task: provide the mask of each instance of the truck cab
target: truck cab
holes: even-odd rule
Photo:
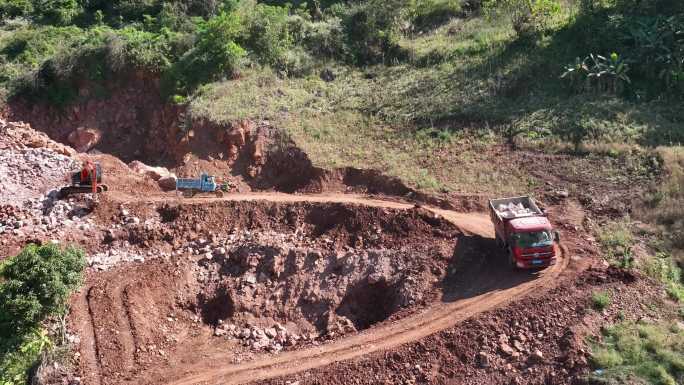
[[[536,204],[531,197],[515,197],[490,200],[490,216],[494,225],[497,244],[507,250],[509,262],[513,267],[525,269],[529,268],[546,267],[555,263],[557,252],[555,243],[558,239],[558,234],[554,230],[546,215]]]
[[[201,186],[200,190],[203,192],[212,192],[216,190],[217,189],[217,185],[215,180],[215,176],[209,175],[205,173],[202,173],[200,177],[201,181]]]
[[[555,234],[550,223],[546,217],[524,217],[514,219],[507,222],[507,233],[510,235],[507,241],[508,251],[511,257],[511,264],[519,268],[528,268],[548,266],[555,261],[556,253],[554,244]]]

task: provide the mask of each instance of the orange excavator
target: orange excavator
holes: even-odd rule
[[[60,195],[63,197],[76,193],[92,193],[94,194],[108,191],[108,186],[102,183],[102,168],[100,164],[89,160],[85,161],[81,170],[71,174],[71,185],[64,187],[60,190]]]

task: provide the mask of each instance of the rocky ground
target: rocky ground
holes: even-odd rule
[[[590,350],[585,336],[597,333],[602,326],[628,319],[654,323],[660,316],[653,309],[654,304],[667,305],[667,297],[648,280],[617,269],[591,268],[575,277],[563,279],[557,288],[481,315],[452,328],[392,351],[376,353],[354,361],[337,363],[318,369],[280,379],[261,382],[274,385],[295,384],[543,384],[587,384],[586,377],[592,371],[589,364]],[[608,291],[613,295],[614,303],[607,310],[595,311],[587,294],[596,290]]]
[[[89,265],[85,288],[72,301],[70,327],[77,371],[60,370],[54,383],[121,384],[164,378],[158,373],[211,357],[221,357],[232,365],[328,344],[399,320],[439,303],[500,291],[536,278],[528,275],[513,275],[499,263],[502,257],[489,238],[471,234],[427,209],[360,206],[349,203],[198,200],[184,201],[168,191],[176,175],[189,176],[202,170],[232,175],[236,191],[347,192],[373,192],[390,201],[405,199],[463,211],[482,211],[482,196],[444,196],[437,198],[415,192],[394,179],[366,170],[321,170],[312,166],[305,154],[292,146],[268,152],[273,127],[245,122],[214,130],[222,134],[217,154],[190,154],[168,168],[150,166],[132,159],[128,164],[110,155],[92,152],[86,156],[103,163],[111,193],[93,197],[90,193],[59,200],[57,190],[66,184],[65,176],[78,168],[84,156],[24,124],[0,121],[0,258],[14,254],[30,241],[79,245],[86,250]],[[651,320],[657,317],[648,304],[665,302],[663,293],[646,278],[603,265],[591,231],[600,225],[595,218],[620,212],[638,192],[627,180],[591,182],[595,176],[560,171],[537,172],[548,180],[538,188],[548,211],[563,234],[563,244],[571,260],[556,287],[546,287],[524,299],[475,316],[461,324],[408,344],[261,383],[280,384],[418,383],[471,384],[580,384],[590,370],[586,336],[598,333],[600,326],[621,316]],[[80,150],[95,148],[103,140],[100,133],[78,127],[61,135]],[[592,310],[588,298],[595,289],[614,292],[612,307],[602,312]],[[529,154],[517,159],[523,164],[552,163],[548,155]],[[591,187],[583,191],[576,188],[586,181]]]

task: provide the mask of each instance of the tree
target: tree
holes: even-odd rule
[[[49,315],[64,312],[69,295],[81,282],[83,270],[86,264],[83,251],[72,248],[61,249],[55,245],[47,245],[43,246],[29,245],[22,252],[5,263],[0,271],[0,336],[8,338],[21,333],[36,325]]]
[[[0,0],[0,18],[10,18],[26,16],[33,12],[33,3],[29,0]]]
[[[246,51],[236,42],[243,30],[243,25],[239,16],[235,13],[222,12],[213,18],[200,24],[195,47],[184,55],[178,62],[174,64],[164,76],[162,85],[163,93],[170,97],[176,93],[189,93],[202,83],[219,78],[226,75],[231,76],[235,75],[239,68],[241,59],[246,55]]]
[[[399,37],[399,28],[403,13],[409,4],[407,0],[372,0],[358,5],[344,18],[344,27],[347,44],[357,64],[368,64],[386,61],[400,55],[400,51],[398,43]]]
[[[286,52],[292,47],[293,40],[288,27],[288,15],[289,9],[285,7],[271,6],[263,4],[257,4],[249,14],[247,25],[246,38],[243,45],[250,49],[258,58],[263,63],[275,66],[281,65]]]
[[[69,25],[83,10],[81,6],[77,0],[36,0],[34,7],[35,11],[43,22],[56,25]]]

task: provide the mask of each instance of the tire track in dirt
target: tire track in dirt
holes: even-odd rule
[[[92,301],[91,291],[94,287],[88,289],[87,303],[92,329],[86,332],[94,336],[95,354],[88,353],[85,358],[96,356],[96,362],[87,362],[86,367],[92,367],[97,366],[99,375],[96,383],[101,385],[104,376],[127,374],[134,369],[135,361],[135,340],[132,333],[130,317],[126,309],[124,290],[121,281],[112,281],[106,287],[106,295],[98,297],[105,299],[101,302]],[[92,317],[98,307],[112,310],[115,315],[114,322]],[[120,362],[125,373],[109,373],[114,366],[112,360]],[[117,338],[109,338],[109,333],[115,334]]]
[[[78,329],[88,335],[80,337],[80,342],[82,346],[80,350],[84,356],[80,357],[83,364],[82,369],[86,384],[99,385],[101,384],[99,360],[99,350],[95,333],[95,329],[93,313],[90,301],[92,286],[79,293],[79,300],[82,304],[78,309],[87,309],[87,312],[82,311],[78,311],[77,319]],[[85,347],[83,345],[90,341],[89,346]]]
[[[439,302],[418,313],[384,325],[377,326],[352,336],[321,346],[283,353],[277,356],[269,355],[258,356],[255,360],[244,364],[220,365],[228,360],[228,354],[215,354],[195,364],[149,371],[138,378],[145,378],[144,382],[131,381],[127,383],[138,384],[159,383],[177,385],[204,384],[237,384],[284,376],[327,365],[334,362],[352,359],[375,352],[388,349],[423,338],[453,326],[477,314],[505,304],[535,291],[550,287],[567,266],[569,259],[564,249],[558,263],[542,272],[538,278],[506,289],[497,289],[494,280],[483,277],[480,288],[494,288],[482,294],[449,302]],[[328,195],[293,195],[277,193],[232,194],[222,198],[211,197],[201,198],[152,197],[148,199],[137,199],[136,202],[146,202],[196,204],[224,201],[258,201],[281,202],[338,203],[397,209],[411,209],[415,205],[396,201],[388,201],[355,195],[338,194]],[[451,222],[466,234],[474,234],[488,238],[493,237],[493,229],[488,216],[483,213],[463,213],[423,206],[427,210],[433,211]],[[132,368],[133,363],[134,345],[133,336],[129,330],[124,346],[131,346],[126,358]]]

